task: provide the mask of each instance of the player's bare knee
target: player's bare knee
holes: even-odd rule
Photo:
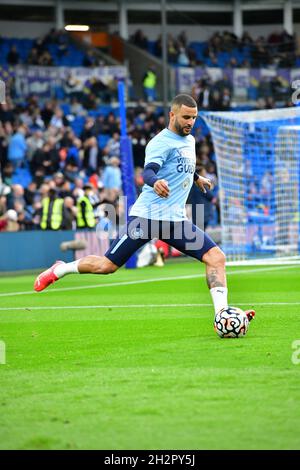
[[[111,274],[115,272],[119,267],[108,259],[106,257],[101,264],[101,274]]]
[[[211,249],[203,256],[203,262],[207,264],[208,265],[216,267],[225,267],[226,259],[224,252],[218,247],[215,247]]]

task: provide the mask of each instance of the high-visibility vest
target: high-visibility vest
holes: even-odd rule
[[[80,228],[88,227],[91,228],[95,227],[96,223],[92,204],[87,196],[81,196],[77,201],[77,227]],[[84,219],[82,209],[81,202],[85,201],[85,210],[84,214],[85,218]]]
[[[150,71],[148,71],[146,76],[143,82],[143,86],[146,88],[150,88],[151,89],[155,88],[156,82],[156,75],[154,72]]]
[[[52,230],[56,230],[60,229],[62,223],[63,215],[63,206],[64,200],[61,198],[56,198],[53,203],[52,210],[52,212],[50,216],[50,227]],[[42,218],[40,226],[44,230],[48,229],[47,228],[47,223],[49,210],[50,200],[50,199],[51,198],[47,197],[42,200]]]

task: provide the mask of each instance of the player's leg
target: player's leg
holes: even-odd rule
[[[220,310],[228,308],[228,295],[226,275],[226,258],[224,253],[208,235],[190,221],[185,221],[181,223],[174,223],[173,230],[169,241],[165,240],[180,251],[206,264],[206,278],[208,287],[209,287],[214,306],[215,314],[217,314]],[[252,310],[247,310],[246,313],[250,321],[256,313]]]
[[[209,287],[213,302],[215,311],[215,315],[222,310],[228,308],[228,299],[227,301],[228,293],[226,275],[226,268],[225,266],[226,260],[225,256],[223,252],[219,247],[215,246],[216,247],[211,248],[203,255],[202,260],[206,266],[206,278],[208,286]],[[251,309],[245,311],[249,321],[253,319],[255,315],[255,311]]]
[[[37,291],[41,291],[64,276],[70,274],[82,274],[86,273],[101,274],[109,274],[114,272],[119,268],[103,255],[102,257],[90,255],[70,263],[66,263],[62,261],[58,261],[48,269],[40,274],[36,279],[34,285],[34,289]]]
[[[190,221],[187,220],[182,222],[173,223],[169,244],[185,254],[205,263],[206,267],[206,276],[207,284],[210,290],[214,306],[215,314],[222,309],[228,307],[227,298],[227,287],[225,269],[225,256],[222,251],[208,235]]]
[[[220,310],[228,308],[228,293],[226,276],[225,267],[226,260],[225,255],[219,247],[215,246],[205,252],[202,257],[202,261],[206,266],[206,279],[207,283],[213,302],[214,306],[215,314],[219,312]]]
[[[113,242],[109,249],[104,256],[99,256],[89,255],[73,262],[67,263],[60,261],[56,262],[53,266],[40,274],[35,280],[34,287],[35,291],[41,291],[59,279],[69,274],[110,274],[114,272],[120,267],[140,248],[149,241],[146,230],[138,231],[137,227],[136,218],[131,218],[127,226],[117,239]],[[144,237],[139,237],[139,233],[143,233]]]

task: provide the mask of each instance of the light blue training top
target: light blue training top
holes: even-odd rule
[[[157,174],[159,179],[163,179],[168,182],[170,193],[167,198],[162,198],[157,195],[152,187],[145,184],[139,197],[131,209],[129,216],[137,216],[149,219],[156,220],[178,221],[187,220],[185,207],[187,198],[193,183],[196,162],[195,143],[195,138],[191,135],[182,137],[170,130],[166,128],[150,140],[146,148],[145,166],[151,163],[155,163],[161,166]]]

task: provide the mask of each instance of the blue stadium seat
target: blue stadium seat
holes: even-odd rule
[[[70,104],[68,103],[62,103],[61,105],[60,103],[60,108],[61,108],[65,115],[67,115],[71,113]]]
[[[254,86],[250,86],[248,89],[248,91],[247,95],[248,99],[255,100],[257,100],[258,96],[258,88]]]
[[[23,186],[23,187],[27,187],[31,182],[32,181],[32,177],[30,173],[29,169],[25,168],[20,168],[16,170],[15,171],[12,178],[12,183],[15,184],[19,184]]]
[[[149,53],[155,55],[155,42],[157,41],[149,41],[148,39],[148,45],[147,49]]]
[[[59,86],[57,86],[56,88],[55,86],[54,92],[55,98],[61,100],[65,98],[65,92],[63,87]]]
[[[98,144],[101,149],[105,147],[108,141],[111,137],[109,134],[100,134],[98,137]]]
[[[58,44],[49,43],[46,47],[49,52],[51,56],[53,61],[53,65],[58,66],[81,66],[84,58],[85,54],[72,44],[68,45],[68,49],[66,54],[62,53],[59,48]],[[21,63],[26,63],[29,53],[32,48],[34,43],[34,39],[24,38],[2,38],[2,42],[0,46],[0,64],[7,64],[6,57],[12,46],[16,46],[17,50],[19,54]]]
[[[79,137],[84,127],[85,118],[82,116],[76,116],[74,120],[74,121],[71,122],[71,127],[76,135]]]
[[[99,115],[102,115],[106,117],[110,112],[114,112],[114,108],[111,107],[113,106],[108,105],[104,105],[102,104],[98,107]]]
[[[88,115],[94,118],[97,118],[100,114],[99,110],[89,110],[88,113]]]

